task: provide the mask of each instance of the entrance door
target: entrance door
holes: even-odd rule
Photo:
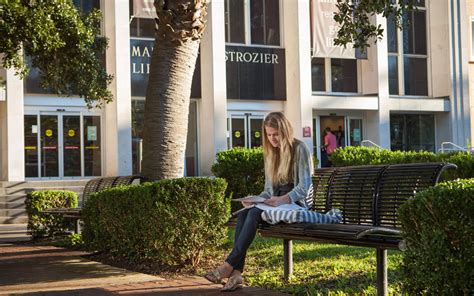
[[[65,112],[41,112],[40,114],[30,115],[25,115],[25,176],[31,178],[50,178],[54,179],[69,178],[89,176],[101,176],[100,116],[83,116],[79,113]]]
[[[314,130],[319,132],[319,136],[315,135],[315,153],[318,157],[319,161],[323,158],[322,151],[324,144],[324,130],[329,127],[332,133],[336,136],[337,142],[337,147],[354,146],[360,146],[363,136],[363,119],[349,116],[319,116],[314,121]],[[321,160],[318,164],[321,165]]]
[[[262,146],[262,130],[263,116],[253,115],[249,113],[246,113],[242,115],[231,115],[229,122],[230,137],[229,138],[229,148],[240,147],[245,147],[249,148],[258,147]]]
[[[360,146],[363,138],[362,119],[363,118],[357,118],[347,117],[346,120],[346,124],[348,132],[349,130],[348,135],[346,132],[346,137],[348,140],[346,141],[347,145],[352,146]]]

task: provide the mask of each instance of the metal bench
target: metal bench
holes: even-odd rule
[[[342,167],[317,169],[313,177],[313,210],[320,212],[325,212],[333,208],[341,209],[343,216],[342,224],[318,224],[304,223],[286,224],[282,223],[274,225],[264,223],[259,226],[259,233],[265,237],[282,238],[284,245],[284,276],[287,280],[293,271],[292,240],[317,241],[376,248],[377,280],[377,287],[378,295],[387,295],[387,249],[403,248],[403,244],[397,210],[407,199],[414,197],[416,193],[436,184],[442,172],[449,168],[456,168],[455,164],[443,163],[422,163],[416,164],[381,165]],[[235,225],[235,220],[229,222],[229,226]]]
[[[82,197],[78,208],[53,208],[42,211],[47,214],[61,215],[66,218],[70,218],[75,220],[75,232],[80,234],[80,222],[82,210],[82,207],[85,203],[91,194],[110,188],[121,185],[129,185],[138,183],[144,178],[142,176],[134,175],[130,176],[120,176],[108,177],[94,178],[87,182],[83,190]]]

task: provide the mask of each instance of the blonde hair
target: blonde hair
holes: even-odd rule
[[[293,129],[291,124],[282,112],[270,112],[265,118],[262,125],[264,157],[265,171],[273,184],[281,185],[293,182],[293,169],[294,147],[295,140],[293,136]],[[280,143],[280,147],[273,147],[268,139],[265,127],[269,127],[277,129]]]

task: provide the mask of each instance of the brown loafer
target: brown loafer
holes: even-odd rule
[[[227,282],[221,290],[223,292],[228,292],[237,290],[243,288],[243,279],[241,275],[239,274],[240,275],[235,275],[231,276]]]

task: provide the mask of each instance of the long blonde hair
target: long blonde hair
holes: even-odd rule
[[[264,157],[265,171],[273,184],[281,185],[293,182],[293,169],[294,147],[295,140],[293,134],[293,129],[291,124],[282,112],[270,112],[265,118],[262,125]],[[269,127],[277,129],[280,143],[280,147],[273,147],[268,139],[265,127]]]

